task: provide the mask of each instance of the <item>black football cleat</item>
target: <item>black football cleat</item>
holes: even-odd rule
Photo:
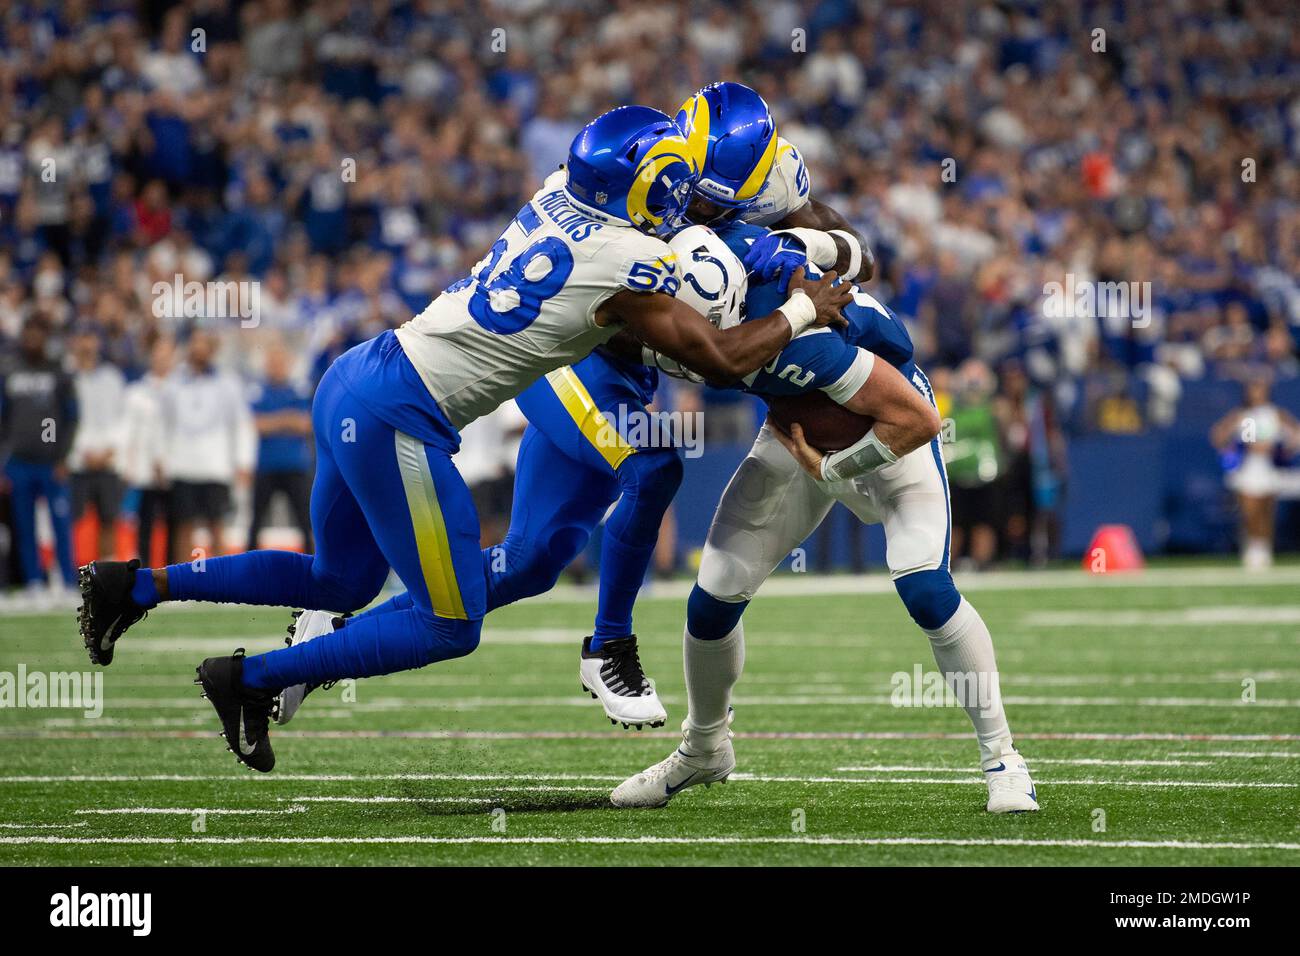
[[[202,685],[205,697],[213,706],[222,724],[222,734],[229,748],[243,764],[262,772],[270,772],[276,763],[268,732],[273,696],[269,691],[245,687],[242,680],[245,649],[239,648],[233,656],[207,658],[196,670],[198,683]]]
[[[92,663],[107,667],[113,660],[116,642],[127,629],[145,617],[149,609],[136,603],[131,594],[140,560],[134,559],[125,562],[99,561],[78,568],[78,587],[83,598],[78,610],[78,627]]]

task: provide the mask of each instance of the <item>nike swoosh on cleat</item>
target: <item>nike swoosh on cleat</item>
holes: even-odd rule
[[[238,745],[242,754],[246,756],[250,755],[256,750],[256,745],[248,744],[246,726],[246,719],[241,714],[240,733]]]
[[[989,768],[984,771],[986,773],[990,773],[1001,772],[1006,770],[1006,766],[1004,762],[1000,762],[996,767]]]
[[[107,626],[100,639],[99,646],[99,650],[108,650],[115,642],[108,639],[113,629],[120,620],[122,616],[119,612],[119,615]]]
[[[705,773],[707,771],[700,770],[693,773],[681,783],[674,787],[665,783],[665,794],[670,797],[691,784],[701,773]]]

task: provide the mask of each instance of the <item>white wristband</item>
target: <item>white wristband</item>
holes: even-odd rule
[[[869,473],[885,465],[897,462],[899,458],[877,437],[874,425],[864,436],[848,448],[823,456],[820,465],[821,480],[829,482],[853,479]]]
[[[817,316],[816,306],[808,295],[801,289],[794,289],[788,299],[778,309],[786,319],[791,328],[791,339],[795,338],[815,323]]]
[[[801,242],[805,248],[808,261],[823,271],[832,269],[838,260],[838,248],[830,233],[810,228],[796,227],[787,229],[777,230],[778,233],[787,234]]]
[[[863,250],[857,237],[850,232],[843,230],[830,230],[829,235],[833,237],[837,236],[847,243],[850,253],[850,261],[844,273],[845,277],[851,282],[855,280],[862,269],[863,257]]]

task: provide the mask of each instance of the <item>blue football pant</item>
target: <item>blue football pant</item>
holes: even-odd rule
[[[307,643],[247,658],[244,678],[250,686],[277,689],[291,685],[386,674],[468,654],[477,646],[486,605],[477,516],[469,491],[446,451],[427,445],[381,421],[350,393],[331,368],[320,383],[313,406],[317,461],[310,508],[316,554],[264,550],[168,567],[170,599],[292,606],[343,612],[365,607],[379,594],[391,566],[406,587],[407,593],[348,620],[344,627]]]
[[[672,447],[635,447],[616,427],[633,415],[649,415],[633,388],[608,380],[589,382],[569,367],[540,379],[516,399],[529,422],[518,455],[511,523],[504,543],[483,552],[489,610],[552,589],[564,568],[584,549],[593,531],[616,501],[605,525],[600,557],[598,605],[591,646],[633,633],[633,607],[654,553],[660,526],[682,479],[682,460]]]
[[[69,496],[67,482],[57,479],[54,465],[30,463],[11,458],[5,466],[5,474],[10,482],[14,535],[24,582],[29,585],[45,580],[40,561],[36,528],[36,509],[38,500],[44,498],[50,513],[55,537],[55,553],[64,582],[68,587],[75,587],[77,578],[73,562]]]

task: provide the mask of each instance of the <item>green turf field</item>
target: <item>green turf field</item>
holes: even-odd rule
[[[891,674],[934,665],[928,647],[883,578],[776,578],[747,614],[748,664],[736,703],[738,773],[727,786],[691,789],[660,811],[618,811],[606,803],[616,782],[669,753],[685,710],[680,651],[685,585],[650,591],[637,610],[643,660],[670,709],[670,726],[651,734],[615,730],[578,687],[577,644],[592,614],[592,593],[569,590],[492,614],[480,649],[468,659],[365,682],[312,695],[291,727],[275,734],[278,769],[262,777],[240,767],[217,736],[215,718],[190,681],[200,659],[246,645],[250,652],[277,646],[289,615],[260,609],[162,609],[131,631],[104,677],[104,715],[90,720],[77,710],[0,709],[0,864],[864,864],[1297,865],[1300,857],[1300,569],[1286,567],[1261,578],[1202,566],[1151,571],[1144,578],[1095,580],[1074,571],[959,579],[994,631],[1011,725],[1035,775],[1042,811],[1035,815],[989,817],[968,722],[960,709],[891,707]],[[70,612],[0,616],[0,672],[90,670]]]

